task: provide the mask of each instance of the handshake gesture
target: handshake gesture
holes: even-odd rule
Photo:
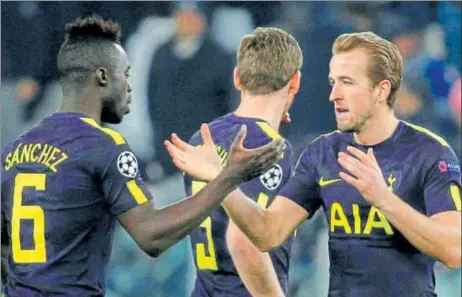
[[[207,124],[201,124],[201,134],[203,141],[203,145],[195,147],[183,141],[174,133],[172,134],[171,141],[167,140],[164,143],[176,167],[185,172],[192,177],[206,181],[210,181],[219,175],[223,171],[225,171],[241,183],[248,181],[264,173],[277,163],[285,146],[284,140],[279,138],[264,146],[253,149],[246,149],[243,145],[247,129],[245,125],[241,127],[232,144],[229,153],[226,166],[222,168],[220,158],[218,154],[208,126]]]

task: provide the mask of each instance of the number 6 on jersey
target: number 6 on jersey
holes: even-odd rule
[[[16,175],[15,180],[13,203],[11,231],[12,235],[12,255],[14,263],[45,263],[47,259],[45,241],[45,221],[44,212],[42,208],[38,206],[26,206],[22,205],[23,192],[26,187],[33,187],[38,191],[44,191],[46,182],[46,174],[35,174],[21,173]],[[34,245],[35,245],[34,249],[27,250],[22,248],[20,239],[21,221],[24,220],[33,220],[34,227],[33,229]]]

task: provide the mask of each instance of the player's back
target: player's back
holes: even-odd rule
[[[77,113],[56,113],[45,119],[36,126],[16,140],[6,146],[2,154],[2,211],[6,217],[12,252],[9,259],[9,272],[6,290],[7,296],[103,296],[105,288],[105,272],[111,249],[115,218],[109,210],[97,177],[104,173],[98,165],[101,159],[111,158],[110,145],[124,140],[117,133],[101,128],[94,120]]]
[[[211,214],[190,236],[197,273],[196,283],[192,295],[194,297],[250,297],[249,293],[243,284],[234,265],[226,243],[226,235],[229,219],[224,209],[220,207]],[[243,123],[247,126],[247,133],[244,143],[244,147],[252,149],[266,144],[279,135],[267,122],[257,119],[239,117],[233,114],[228,114],[208,123],[222,163],[225,164],[230,147],[235,136]],[[292,151],[289,143],[284,153],[282,160],[265,174],[260,177],[240,186],[241,190],[249,197],[264,207],[268,206],[272,201],[280,188],[290,177],[292,168]],[[269,252],[283,291],[287,291],[290,250],[293,239],[289,238],[284,244]],[[185,175],[185,184],[188,195],[196,193],[205,186],[204,182],[193,180]],[[201,134],[197,133],[191,138],[190,143],[195,146],[202,144]]]

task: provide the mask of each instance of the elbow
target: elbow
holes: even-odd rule
[[[441,262],[449,269],[453,270],[457,269],[461,266],[462,260],[462,253],[459,246],[459,248],[452,248],[452,250],[446,254],[446,256]]]
[[[259,240],[257,245],[256,243],[257,248],[262,252],[268,252],[277,247],[283,242],[279,240],[274,238],[268,238],[265,240]]]
[[[442,263],[449,269],[454,270],[458,269],[461,265],[460,258],[459,261],[454,260],[452,261],[446,261]]]
[[[151,243],[147,243],[139,245],[142,250],[150,257],[152,258],[156,258],[160,256],[166,249],[162,245],[157,242],[153,242]]]
[[[143,249],[143,250],[146,254],[152,258],[156,258],[160,256],[161,253],[162,255],[163,250],[162,250],[155,248],[145,248],[147,249]]]
[[[260,252],[268,252],[277,247],[269,242],[259,242],[257,246]]]
[[[249,244],[256,248],[257,249],[261,252],[267,252],[278,246],[273,244],[271,238],[262,236],[263,237],[255,237],[251,240],[253,241],[242,239],[244,240],[239,240],[235,241],[234,245],[236,250],[241,251],[248,250],[248,248]]]
[[[261,252],[265,252],[271,249],[271,248],[266,237],[254,237],[250,238],[245,235],[236,229],[229,229],[227,235],[226,239],[229,251],[233,256],[246,257],[252,257],[256,253]]]

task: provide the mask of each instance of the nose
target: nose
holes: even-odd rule
[[[128,93],[131,93],[132,89],[132,85],[129,81],[128,84],[127,89]]]
[[[341,93],[339,87],[334,84],[332,87],[329,98],[329,101],[332,102],[336,101],[341,99]]]

